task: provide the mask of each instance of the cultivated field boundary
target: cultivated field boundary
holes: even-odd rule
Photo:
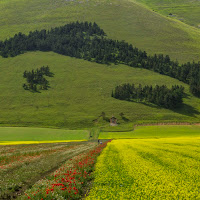
[[[149,123],[145,124],[138,124],[134,125],[134,130],[136,127],[143,126],[167,126],[165,125],[170,126],[175,126],[173,125],[178,126],[190,126],[191,125],[200,126],[200,123],[196,123],[182,122],[173,122],[169,123],[151,123],[147,124]]]

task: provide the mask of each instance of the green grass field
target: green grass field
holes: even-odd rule
[[[157,11],[162,14],[166,16],[169,16],[170,12],[172,14],[171,17],[179,20],[187,24],[200,28],[200,23],[199,19],[200,15],[200,2],[197,0],[178,0],[174,1],[168,0],[136,0],[140,3],[143,3],[148,6],[155,11]]]
[[[125,132],[101,132],[99,136],[99,139],[113,139],[128,138],[137,139],[144,138],[142,139],[149,138],[165,138],[184,137],[200,137],[200,126],[192,125],[168,125],[170,126],[165,125],[163,126],[143,126],[135,127],[137,128],[133,131]]]
[[[84,127],[91,127],[95,125],[94,121],[104,111],[107,117],[111,117],[113,113],[118,118],[118,122],[122,124],[126,122],[119,115],[122,111],[130,122],[140,120],[147,121],[149,120],[162,121],[198,121],[200,117],[199,113],[200,107],[200,99],[191,96],[188,92],[188,86],[176,80],[166,76],[162,76],[148,70],[132,68],[124,65],[114,65],[108,66],[59,55],[51,52],[47,53],[37,52],[33,52],[18,56],[14,58],[2,59],[1,71],[0,78],[1,82],[0,89],[0,108],[1,112],[0,119],[1,125],[11,124],[17,126],[23,125],[28,126],[61,127],[81,129]],[[169,86],[176,84],[181,84],[185,86],[188,95],[184,100],[184,104],[183,108],[172,111],[173,110],[164,109],[153,105],[149,106],[144,104],[117,100],[111,97],[111,91],[117,85],[128,82],[138,84],[165,84]],[[25,81],[22,76],[25,69],[29,70],[44,65],[49,65],[51,70],[56,75],[52,78],[48,78],[51,88],[40,93],[32,93],[23,89],[22,85]],[[99,125],[107,123],[100,120]]]
[[[100,121],[97,125],[93,121],[104,111],[109,119],[113,113],[119,120],[120,124],[127,123],[120,118],[119,113],[123,112],[130,123],[144,122],[165,121],[169,122],[176,121],[199,122],[200,100],[189,94],[187,85],[168,77],[159,75],[150,71],[140,69],[136,69],[121,65],[117,66],[107,66],[67,57],[50,52],[32,52],[12,58],[4,59],[0,57],[0,65],[1,71],[0,78],[1,82],[0,87],[0,126],[24,126],[47,127],[63,127],[72,129],[81,129],[87,127],[99,126],[107,123]],[[115,0],[68,1],[40,0],[4,0],[0,2],[0,16],[1,20],[0,39],[3,40],[11,36],[20,31],[27,34],[31,30],[47,28],[48,29],[65,24],[72,21],[95,21],[107,34],[109,38],[124,40],[151,54],[156,53],[160,53],[169,54],[174,60],[177,59],[181,62],[199,60],[200,56],[200,31],[182,23],[164,17],[142,6],[127,0],[113,1]],[[117,85],[128,82],[138,84],[166,84],[170,86],[173,84],[181,84],[185,86],[187,95],[184,99],[184,107],[173,111],[160,108],[155,106],[122,101],[117,100],[110,97],[112,89]],[[55,74],[54,78],[49,78],[51,88],[39,94],[32,93],[23,90],[22,85],[24,82],[22,75],[25,70],[31,70],[44,65],[49,65],[52,72]]]
[[[88,140],[89,138],[89,133],[88,131],[80,130],[70,130],[56,129],[40,128],[16,127],[0,127],[0,143],[4,142],[5,141],[31,141],[48,141],[75,140]]]

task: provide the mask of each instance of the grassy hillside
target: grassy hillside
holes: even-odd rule
[[[131,0],[76,0],[72,1],[60,0],[15,0],[11,1],[7,0],[0,1],[0,18],[2,19],[0,23],[1,28],[0,33],[0,39],[4,39],[20,31],[27,33],[31,30],[54,27],[65,24],[71,21],[81,20],[94,21],[100,25],[103,28],[110,38],[116,39],[125,40],[142,49],[152,54],[155,53],[160,53],[169,54],[173,59],[177,59],[181,61],[195,60],[199,60],[200,56],[199,50],[200,48],[200,31],[191,28],[180,23],[163,17],[158,14],[147,9],[143,6],[137,5]]]
[[[139,121],[199,121],[200,100],[192,96],[188,92],[188,86],[174,79],[141,69],[136,69],[121,65],[117,66],[107,66],[67,57],[50,52],[31,52],[12,58],[0,58],[0,78],[1,82],[0,87],[0,125],[58,127],[76,128],[91,127],[96,124],[92,121],[97,119],[101,112],[105,112],[107,117],[111,117],[113,113],[118,118],[120,123],[125,123],[118,114],[123,112],[128,120],[135,123]],[[151,54],[156,53],[160,53],[169,54],[173,59],[177,59],[183,62],[190,60],[199,60],[200,56],[200,33],[199,31],[181,23],[164,17],[146,8],[131,1],[125,0],[115,1],[117,0],[99,0],[82,1],[76,0],[72,1],[56,0],[4,0],[0,2],[0,16],[1,20],[0,39],[3,40],[11,36],[20,31],[27,34],[31,30],[55,27],[73,21],[95,21],[107,34],[109,38],[115,39],[124,40]],[[187,96],[184,100],[184,108],[173,111],[159,108],[155,106],[122,101],[117,100],[110,97],[112,89],[117,85],[128,82],[138,84],[166,84],[170,86],[174,84],[183,84],[186,88]],[[48,78],[51,88],[39,94],[27,92],[21,87],[24,82],[22,75],[25,70],[32,70],[44,65],[49,65],[51,70],[56,75],[52,78]],[[98,125],[106,123],[100,119]]]
[[[128,82],[138,84],[166,84],[170,86],[174,84],[183,84],[188,92],[188,86],[176,80],[166,76],[163,76],[145,69],[137,69],[122,65],[114,65],[108,66],[68,57],[49,52],[32,52],[12,58],[8,58],[0,59],[1,70],[0,77],[1,82],[0,89],[0,111],[1,109],[0,121],[3,125],[7,124],[31,126],[41,126],[64,127],[73,128],[92,127],[94,124],[93,120],[97,119],[102,112],[105,112],[107,117],[111,117],[113,113],[118,118],[120,123],[124,123],[119,114],[123,112],[126,118],[132,122],[151,120],[149,121],[198,121],[200,117],[199,112],[199,105],[200,100],[194,97],[189,94],[184,100],[184,108],[173,111],[152,105],[150,106],[144,104],[117,100],[111,97],[111,91],[117,85]],[[30,70],[43,65],[49,65],[51,71],[55,74],[53,78],[48,78],[51,88],[40,93],[32,93],[23,89],[22,86],[25,80],[23,77],[24,70]],[[104,123],[100,117],[99,124]]]
[[[194,26],[200,28],[200,23],[199,19],[200,15],[200,1],[196,0],[178,0],[174,1],[168,0],[138,0],[138,2],[146,4],[146,5],[162,14],[166,16],[169,16],[169,14],[172,14],[171,17],[179,20],[192,26]]]

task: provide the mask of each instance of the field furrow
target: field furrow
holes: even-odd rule
[[[6,146],[2,146],[0,147],[2,155],[0,154],[1,161],[0,164],[0,199],[11,199],[19,195],[28,188],[30,188],[34,183],[43,178],[60,167],[63,163],[72,158],[95,147],[97,144],[93,142],[82,142],[78,143],[66,143],[48,144],[28,145]],[[4,147],[10,149],[8,158],[5,155]],[[33,154],[33,156],[29,155]]]
[[[93,187],[87,199],[165,199],[199,199],[200,197],[199,191],[200,187],[200,156],[197,152],[200,150],[198,138],[166,138],[164,139],[131,139],[133,140],[121,139],[112,141],[99,157],[94,175],[95,179]]]

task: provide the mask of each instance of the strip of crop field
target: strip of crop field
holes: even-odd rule
[[[181,137],[200,137],[200,126],[194,125],[163,125],[161,126],[140,126],[136,127],[134,131],[120,132],[101,132],[99,136],[99,139],[107,139],[134,138],[162,138]]]
[[[6,141],[0,142],[0,145],[13,145],[28,144],[33,144],[48,143],[61,143],[74,142],[78,142],[87,141],[85,140],[61,140],[49,141],[45,140],[47,141]]]
[[[128,139],[115,140],[110,143],[100,156],[96,165],[96,170],[94,174],[95,178],[93,188],[86,199],[164,199],[196,199],[200,198],[199,190],[200,184],[200,158],[199,154],[200,150],[200,138],[166,138],[164,139],[146,139],[126,140]]]
[[[79,143],[66,143],[44,144],[31,144],[27,145],[5,146],[0,146],[0,199],[11,199],[19,195],[28,188],[32,186],[36,182],[55,170],[60,167],[63,163],[72,158],[95,147],[98,143],[90,142],[83,142]]]
[[[14,141],[19,144],[33,143],[36,142],[34,143],[44,142],[42,143],[48,142],[48,143],[52,141],[64,141],[62,142],[70,141],[75,140],[73,141],[84,140],[88,140],[89,136],[89,131],[85,130],[70,130],[58,129],[42,128],[38,128],[18,127],[0,127],[0,143],[7,143],[9,142],[14,144]]]
[[[62,165],[61,167],[44,179],[39,181],[30,189],[26,191],[24,196],[23,196],[18,199],[51,199],[60,200],[69,199],[78,200],[82,198],[84,194],[84,187],[91,179],[90,174],[92,170],[93,172],[94,165],[98,156],[109,141],[108,141],[92,149],[86,153],[80,154],[74,157]]]

